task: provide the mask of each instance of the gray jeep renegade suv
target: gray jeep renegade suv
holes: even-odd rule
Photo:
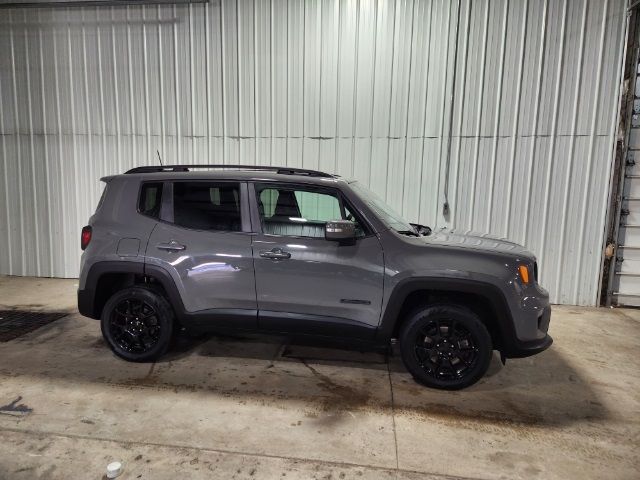
[[[290,168],[218,165],[188,166],[138,167],[123,174],[103,178],[106,187],[95,213],[81,232],[82,261],[77,303],[81,314],[101,321],[102,334],[116,355],[131,361],[150,361],[166,353],[177,327],[193,331],[240,330],[339,337],[385,345],[397,337],[405,366],[418,382],[435,388],[458,389],[474,384],[486,373],[494,348],[505,358],[529,356],[547,349],[553,341],[547,333],[551,313],[547,293],[538,283],[535,257],[519,245],[502,240],[443,231],[434,233],[428,227],[408,222],[362,184],[317,171]]]

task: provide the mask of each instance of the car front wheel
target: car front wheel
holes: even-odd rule
[[[115,293],[106,303],[101,316],[101,329],[104,338],[116,355],[128,361],[143,362],[156,360],[166,352],[171,342],[174,316],[171,307],[163,296],[155,291],[142,287],[130,287]]]
[[[400,346],[403,362],[416,381],[433,388],[452,390],[462,389],[475,383],[485,374],[489,366],[493,350],[490,333],[477,315],[467,308],[456,305],[442,304],[419,308],[411,313],[402,326],[400,334]]]

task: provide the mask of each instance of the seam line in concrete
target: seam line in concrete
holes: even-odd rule
[[[387,367],[389,384],[390,388],[391,402],[391,413],[393,429],[395,449],[396,463],[396,470],[399,470],[399,463],[398,446],[396,429],[395,412],[395,407],[393,387],[390,368],[389,357],[387,353]]]
[[[483,480],[478,477],[463,477],[408,469],[392,468],[348,462],[344,462],[269,454],[247,452],[223,449],[219,449],[182,445],[178,445],[156,442],[152,442],[132,440],[119,440],[103,437],[66,433],[55,432],[43,430],[42,431],[27,429],[22,429],[6,427],[0,427],[0,431],[39,436],[47,435],[80,440],[88,440],[108,442],[124,445],[142,445],[152,447],[156,447],[180,449],[187,449],[195,451],[216,453],[230,455],[242,455],[250,457],[275,459],[314,464],[320,464],[338,467],[349,467],[364,468],[383,472],[398,471],[398,472],[432,476],[452,480]]]

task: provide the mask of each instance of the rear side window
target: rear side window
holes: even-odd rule
[[[145,183],[142,187],[140,196],[138,209],[141,214],[155,218],[158,218],[160,213],[163,185],[162,183]]]
[[[174,182],[173,189],[174,223],[183,227],[201,230],[230,231],[241,231],[240,194],[239,183],[185,182]]]

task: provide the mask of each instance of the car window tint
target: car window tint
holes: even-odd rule
[[[266,217],[270,217],[274,215],[276,203],[278,196],[278,189],[266,188],[260,192],[260,199],[262,206],[262,211]]]
[[[324,238],[324,226],[327,221],[343,219],[355,220],[351,214],[346,211],[344,217],[341,211],[339,198],[337,194],[309,190],[274,187],[258,187],[258,203],[263,232],[269,234],[287,236],[297,236],[319,238]],[[364,236],[364,232],[356,220],[356,229],[360,236]]]
[[[158,219],[160,211],[163,183],[144,183],[142,187],[139,202],[139,212],[143,214]]]
[[[326,222],[330,220],[342,219],[340,208],[340,204],[338,198],[332,195],[322,194],[316,192],[296,191],[295,195],[300,208],[301,216],[307,220],[314,221]]]
[[[209,182],[175,182],[173,186],[174,223],[183,227],[201,230],[236,231],[241,231],[241,222],[239,185],[226,183],[222,184],[217,184]]]

